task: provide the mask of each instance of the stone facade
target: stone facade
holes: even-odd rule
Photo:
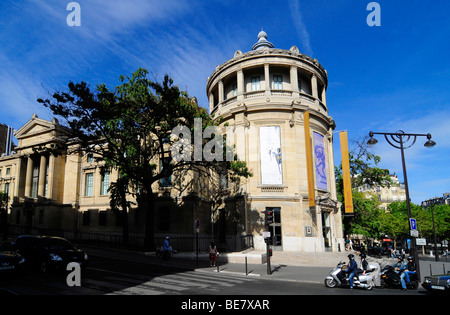
[[[234,57],[216,68],[207,81],[207,90],[210,112],[216,119],[222,118],[222,127],[227,130],[229,145],[235,145],[238,158],[246,163],[255,175],[240,186],[242,194],[246,196],[245,222],[243,232],[253,235],[256,249],[265,249],[265,243],[262,234],[266,229],[263,224],[265,210],[272,210],[275,214],[275,222],[267,228],[271,233],[270,241],[274,249],[289,251],[306,251],[310,252],[330,250],[338,251],[339,246],[343,248],[342,224],[340,206],[337,200],[334,173],[333,146],[333,130],[336,124],[328,114],[326,98],[327,74],[318,61],[300,53],[297,47],[293,46],[290,50],[276,49],[267,40],[267,35],[262,31],[258,36],[258,41],[249,52],[236,51]],[[314,147],[313,159],[314,191],[315,206],[310,207],[309,201],[306,146],[304,120],[306,111],[310,116],[311,141]]]
[[[172,187],[155,182],[154,190],[158,195],[154,221],[156,233],[194,235],[194,222],[200,219],[200,235],[214,235],[218,244],[225,244],[232,235],[235,243],[244,240],[259,250],[266,248],[262,234],[267,228],[271,233],[270,241],[274,250],[318,252],[343,248],[343,238],[340,206],[337,201],[334,176],[333,139],[334,120],[329,116],[326,98],[327,74],[318,61],[300,53],[294,45],[290,50],[276,49],[267,40],[267,35],[261,31],[253,50],[245,53],[237,51],[234,57],[216,68],[207,81],[210,114],[223,120],[221,125],[230,145],[234,145],[238,158],[247,163],[254,176],[216,189],[217,185],[202,181],[192,171],[187,178],[193,179],[191,188],[181,194]],[[19,142],[14,153],[0,158],[0,189],[7,187],[11,198],[9,221],[11,225],[22,228],[24,232],[32,232],[36,229],[69,231],[78,235],[94,232],[120,233],[122,229],[119,215],[110,210],[107,186],[118,178],[116,170],[108,170],[90,154],[71,153],[67,130],[55,120],[47,121],[34,116],[14,134]],[[130,211],[128,220],[130,233],[144,233],[145,214],[134,207]],[[57,156],[46,154],[44,149],[69,143],[69,150]],[[274,212],[274,223],[265,228],[264,213],[267,209]],[[310,138],[305,138],[305,118],[310,126]],[[313,175],[308,177],[308,155],[312,158],[310,170]],[[312,154],[307,154],[307,143],[311,143]]]

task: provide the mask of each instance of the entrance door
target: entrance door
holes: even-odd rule
[[[330,213],[326,212],[322,212],[322,227],[324,242],[325,250],[327,251],[331,251],[331,236],[330,217]]]
[[[271,247],[275,250],[283,248],[282,247],[282,241],[281,220],[281,208],[279,207],[267,207],[266,210],[269,210],[273,212],[273,223],[268,226],[268,231],[270,231],[271,235],[270,243],[268,243],[274,247]]]

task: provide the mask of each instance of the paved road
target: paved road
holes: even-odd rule
[[[22,295],[159,295],[183,295],[187,296],[196,295],[222,295],[245,296],[250,295],[273,296],[302,295],[340,295],[349,293],[347,289],[327,289],[323,284],[271,279],[255,276],[247,276],[224,272],[217,273],[212,270],[190,270],[169,266],[152,264],[100,257],[91,257],[90,265],[81,275],[81,286],[68,286],[66,273],[56,273],[44,274],[34,271],[27,271],[20,277],[8,277],[2,280],[0,284],[3,293],[7,292]],[[382,294],[397,295],[410,295],[425,294],[421,291],[412,290],[405,292],[392,289],[375,289],[371,291],[355,290],[350,294],[357,295],[378,295]]]

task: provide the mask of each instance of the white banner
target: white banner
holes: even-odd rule
[[[259,127],[260,145],[261,176],[261,185],[282,185],[283,182],[282,177],[282,158],[281,149],[280,126],[269,126],[265,127]]]

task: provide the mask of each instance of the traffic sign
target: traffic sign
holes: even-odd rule
[[[416,244],[421,246],[425,246],[426,244],[426,239],[416,238]]]
[[[417,230],[417,228],[416,219],[410,218],[410,226],[411,230]]]
[[[195,227],[196,233],[199,233],[200,224],[200,220],[197,218],[195,222]]]
[[[412,230],[411,228],[410,233],[410,235],[413,237],[418,237],[419,235],[418,231],[416,230]]]

